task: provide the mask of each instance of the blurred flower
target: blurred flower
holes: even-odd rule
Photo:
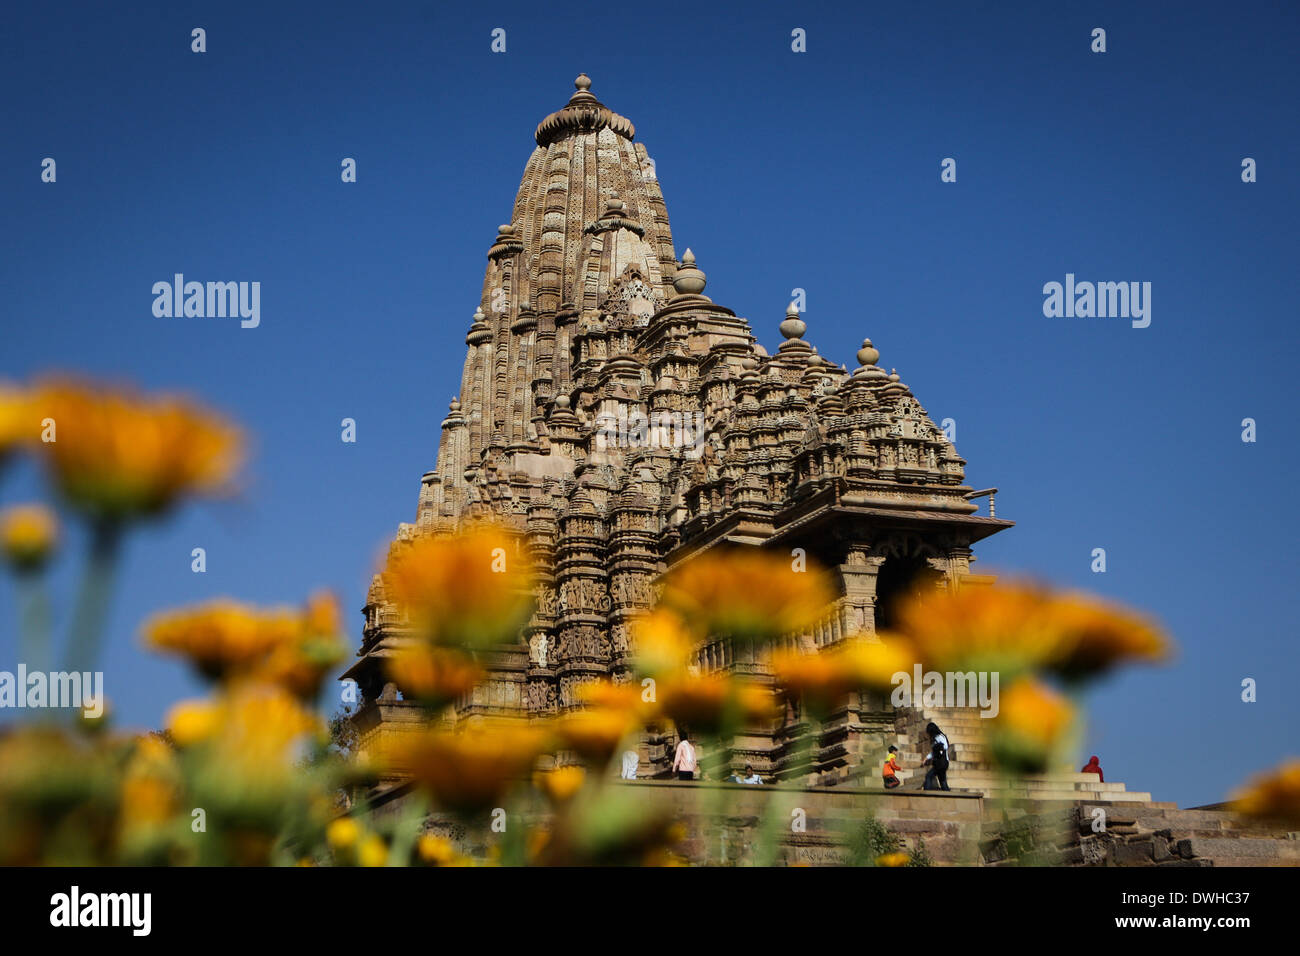
[[[566,714],[556,722],[555,729],[562,746],[574,752],[597,767],[602,767],[607,763],[622,740],[634,728],[633,719],[628,711],[609,708],[593,708]]]
[[[1048,768],[1065,743],[1074,719],[1074,708],[1064,696],[1034,678],[1023,677],[1001,692],[998,716],[989,721],[990,747],[995,762],[1006,769],[1020,773],[1039,773]]]
[[[357,859],[360,866],[365,867],[381,867],[385,865],[388,859],[389,853],[388,847],[383,838],[376,833],[367,833],[361,840],[357,847]]]
[[[58,523],[53,511],[41,504],[15,505],[0,513],[0,553],[7,562],[20,572],[38,571],[47,561],[54,549],[58,535]]]
[[[634,620],[632,626],[633,648],[638,673],[656,679],[674,674],[685,669],[698,641],[697,637],[689,630],[680,616],[669,610],[658,608]]]
[[[1085,679],[1102,673],[1118,663],[1127,661],[1158,662],[1167,658],[1171,653],[1170,642],[1156,625],[1137,614],[1084,595],[1066,595],[1052,602],[1049,614],[1060,636],[1049,667],[1067,680]]]
[[[630,682],[616,683],[606,680],[593,680],[578,685],[574,690],[574,696],[581,702],[599,709],[621,711],[631,714],[639,714],[648,708],[642,700],[642,691],[639,685]]]
[[[330,849],[337,853],[348,852],[356,847],[363,833],[362,827],[354,817],[340,817],[330,822],[326,829],[326,842]]]
[[[265,660],[258,667],[256,676],[286,688],[305,700],[314,699],[322,682],[332,668],[345,657],[347,648],[343,635],[337,599],[329,593],[321,592],[312,596],[298,619],[298,624],[285,639],[274,644]]]
[[[148,736],[140,738],[122,776],[120,825],[125,852],[137,858],[145,857],[157,847],[160,851],[167,839],[166,828],[180,810],[181,774],[172,749],[159,737]],[[157,858],[157,862],[166,862],[165,858]]]
[[[6,383],[0,383],[0,465],[8,455],[20,446],[33,442],[38,436],[39,427],[38,421],[33,415],[29,394]]]
[[[177,706],[169,714],[169,729],[178,745],[208,747],[223,770],[261,777],[270,776],[290,769],[300,743],[307,737],[322,732],[320,719],[283,688],[266,684],[240,683],[223,692],[205,708],[202,702],[191,702]]]
[[[824,616],[837,593],[823,570],[809,564],[806,570],[795,570],[789,557],[749,548],[707,551],[673,568],[663,579],[662,606],[674,610],[705,633],[764,640],[808,629]]]
[[[468,655],[454,649],[435,647],[422,643],[412,643],[396,649],[393,656],[386,661],[387,672],[405,698],[418,700],[431,707],[439,707],[454,701],[471,690],[487,675]]]
[[[543,733],[533,728],[487,725],[456,732],[429,730],[407,734],[387,744],[386,755],[393,766],[409,772],[416,783],[431,793],[441,807],[462,812],[471,812],[496,806],[512,784],[528,775],[545,742]]]
[[[1292,758],[1273,770],[1254,778],[1234,795],[1232,809],[1247,816],[1282,824],[1291,829],[1300,828],[1300,759]]]
[[[493,526],[483,526],[448,536],[423,536],[395,543],[383,575],[387,593],[422,638],[443,645],[477,648],[518,641],[519,628],[526,623],[533,609],[532,571],[525,559],[516,552],[515,539]]]
[[[659,687],[659,705],[663,714],[678,724],[687,726],[694,732],[705,734],[717,732],[726,726],[751,726],[769,721],[775,716],[776,705],[770,689],[747,681],[731,679],[720,675],[708,675],[700,677],[684,677],[662,682]]]
[[[942,671],[999,671],[1006,678],[1038,669],[1050,670],[1070,680],[1091,677],[1127,659],[1149,661],[1160,660],[1168,651],[1167,641],[1157,628],[1136,615],[1083,596],[1057,596],[1034,584],[1010,584],[991,587],[965,587],[955,592],[933,592],[913,597],[900,607],[898,630],[916,646],[919,659],[927,667]]]
[[[875,865],[882,867],[904,867],[908,865],[910,861],[910,855],[904,851],[897,851],[886,854],[884,854],[876,858]]]
[[[95,518],[119,520],[164,512],[184,496],[211,494],[226,490],[238,469],[242,454],[242,437],[232,425],[207,410],[175,397],[142,398],[132,393],[70,380],[55,380],[39,386],[31,397],[31,415],[54,420],[55,440],[38,444],[58,485],[71,504]]]
[[[193,700],[180,702],[172,706],[165,718],[164,723],[178,747],[188,747],[207,739],[216,731],[219,718],[219,706],[214,702],[207,700]]]
[[[570,765],[534,775],[534,782],[537,787],[548,799],[557,804],[566,803],[580,790],[586,778],[586,771],[581,766]]]
[[[416,852],[419,859],[426,864],[437,866],[446,866],[451,864],[459,858],[450,840],[430,833],[426,833],[420,836],[417,842]]]
[[[322,679],[345,653],[336,603],[329,595],[315,595],[302,612],[289,608],[263,609],[224,599],[193,607],[156,615],[144,627],[145,644],[153,650],[183,654],[204,676],[218,681],[251,675],[280,685],[304,698],[314,696]]]
[[[776,681],[790,693],[801,697],[814,716],[825,717],[849,692],[865,690],[885,690],[893,686],[893,675],[901,671],[910,673],[916,654],[903,639],[891,638],[886,641],[871,641],[863,639],[850,639],[824,650],[809,652],[786,650],[772,652],[771,666]]]

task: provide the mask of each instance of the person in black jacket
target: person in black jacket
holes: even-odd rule
[[[929,766],[922,789],[950,791],[946,777],[949,764],[948,754],[949,746],[948,739],[934,722],[929,722],[925,731],[931,742],[931,754],[924,760]]]

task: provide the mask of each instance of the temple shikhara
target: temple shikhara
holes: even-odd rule
[[[878,365],[879,351],[865,340],[852,371],[820,355],[805,338],[807,326],[792,305],[778,325],[784,341],[774,355],[758,344],[748,321],[706,296],[706,275],[688,248],[677,258],[664,197],[632,123],[599,102],[583,74],[566,106],[541,120],[510,217],[489,246],[480,302],[470,321],[460,394],[449,404],[435,466],[422,477],[416,523],[401,526],[397,538],[455,528],[462,520],[489,516],[517,531],[544,572],[534,616],[517,647],[500,648],[489,680],[457,709],[463,716],[549,714],[575,706],[573,687],[594,677],[627,678],[630,668],[629,621],[653,603],[656,578],[667,568],[722,543],[803,552],[834,572],[841,594],[810,639],[820,647],[887,622],[891,599],[926,577],[942,588],[984,581],[971,573],[972,545],[1012,523],[977,512],[960,455],[899,376]],[[379,665],[401,628],[377,576],[369,593],[361,659],[349,673],[363,691],[362,736],[402,722],[405,708]],[[855,761],[851,739],[822,750],[809,767],[784,767],[790,724],[738,743],[737,756],[774,775],[834,779]],[[738,660],[722,642],[699,648],[700,669],[731,668],[761,674],[761,661]],[[647,737],[642,772],[668,771],[663,743]],[[893,720],[881,713],[854,715],[853,727]]]

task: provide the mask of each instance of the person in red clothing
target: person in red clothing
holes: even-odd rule
[[[1095,773],[1099,778],[1099,782],[1104,783],[1104,775],[1097,756],[1093,755],[1085,766],[1081,768],[1081,772],[1086,773]]]

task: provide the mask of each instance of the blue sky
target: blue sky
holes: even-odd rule
[[[606,105],[632,119],[657,166],[679,255],[689,244],[709,278],[708,295],[748,318],[769,350],[794,287],[807,290],[808,341],[843,363],[868,335],[936,419],[953,417],[972,486],[998,486],[998,514],[1019,524],[978,547],[979,569],[1027,573],[1129,602],[1162,619],[1182,649],[1173,667],[1126,672],[1093,693],[1086,753],[1099,753],[1109,778],[1185,806],[1221,799],[1239,779],[1296,752],[1296,523],[1285,490],[1298,467],[1294,375],[1298,185],[1285,166],[1297,153],[1296,9],[1272,4],[865,4],[846,12],[816,5],[566,8],[506,3],[457,11],[426,4],[302,5],[168,3],[137,10],[22,5],[8,12],[0,47],[1,376],[21,379],[55,369],[193,393],[244,424],[253,440],[245,493],[233,502],[192,506],[130,539],[110,629],[106,689],[124,723],[155,725],[171,701],[200,690],[179,664],[141,653],[137,628],[152,610],[224,594],[261,602],[297,602],[322,585],[342,595],[358,640],[365,586],[398,522],[413,519],[421,472],[431,467],[496,225],[507,220],[538,120],[565,103],[580,70]],[[178,272],[195,279],[260,281],[261,327],[241,330],[237,320],[154,318],[151,285]],[[1042,286],[1070,272],[1082,280],[1152,282],[1152,323],[1044,317]],[[0,670],[15,659],[13,590],[0,582]],[[3,476],[0,503],[40,493],[25,466]],[[70,595],[81,556],[74,536],[53,577],[58,595]],[[340,183],[341,158],[357,158],[358,183]],[[191,548],[207,549],[207,574],[190,572]],[[1258,680],[1258,703],[1240,702],[1242,678]],[[189,52],[193,27],[207,29],[207,53]],[[940,183],[942,158],[957,159],[957,183]],[[343,417],[358,421],[357,444],[339,440]],[[1242,157],[1258,161],[1258,183],[1241,182]],[[1107,53],[1090,53],[1090,32],[1107,29]],[[57,183],[40,182],[42,158],[56,158]],[[1258,442],[1241,442],[1242,418],[1258,420]],[[1107,549],[1107,573],[1089,571],[1095,547]],[[807,53],[791,52],[792,29],[807,30]],[[506,53],[490,52],[495,27],[506,29]]]

